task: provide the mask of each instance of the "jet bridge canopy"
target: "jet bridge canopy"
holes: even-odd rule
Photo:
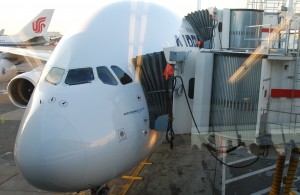
[[[132,59],[133,64],[135,67],[146,97],[147,102],[149,110],[150,122],[150,128],[157,130],[163,131],[167,131],[168,114],[166,96],[167,91],[171,90],[167,84],[165,79],[163,75],[164,70],[167,64],[165,57],[164,52],[160,51],[162,52],[157,52],[144,55],[138,56]]]

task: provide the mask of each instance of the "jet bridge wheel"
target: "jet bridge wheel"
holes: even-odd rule
[[[90,194],[93,195],[109,195],[110,188],[105,184],[106,185],[103,185],[99,187],[97,187],[90,189]]]
[[[169,124],[173,122],[169,122],[169,123],[166,135],[166,139],[168,142],[169,144],[170,142],[170,148],[173,149],[173,142],[174,138],[175,138],[173,129],[171,124]]]

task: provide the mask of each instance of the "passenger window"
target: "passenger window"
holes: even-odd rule
[[[45,78],[46,81],[50,83],[55,85],[59,84],[62,80],[63,76],[65,72],[65,70],[61,68],[53,67],[49,72]]]
[[[132,82],[132,78],[120,68],[117,66],[113,65],[112,67],[111,65],[111,68],[119,79],[122,84],[125,85]]]
[[[65,83],[69,85],[74,85],[87,83],[91,83],[92,80],[94,80],[94,77],[92,68],[88,67],[89,68],[85,68],[71,69],[69,70],[66,78]]]
[[[97,73],[100,80],[105,84],[113,85],[117,85],[118,83],[117,81],[107,67],[103,66],[95,68],[97,69]]]

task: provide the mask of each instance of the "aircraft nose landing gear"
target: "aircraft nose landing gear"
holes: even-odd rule
[[[110,187],[109,189],[108,185],[104,184],[106,185],[103,185],[99,187],[95,187],[90,189],[90,194],[93,195],[109,195]]]

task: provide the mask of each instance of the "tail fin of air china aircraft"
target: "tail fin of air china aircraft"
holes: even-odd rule
[[[26,37],[27,38],[32,38],[38,36],[45,36],[47,32],[49,26],[54,12],[54,9],[45,9],[42,11],[36,16],[26,25],[22,28],[22,29],[18,34]]]

